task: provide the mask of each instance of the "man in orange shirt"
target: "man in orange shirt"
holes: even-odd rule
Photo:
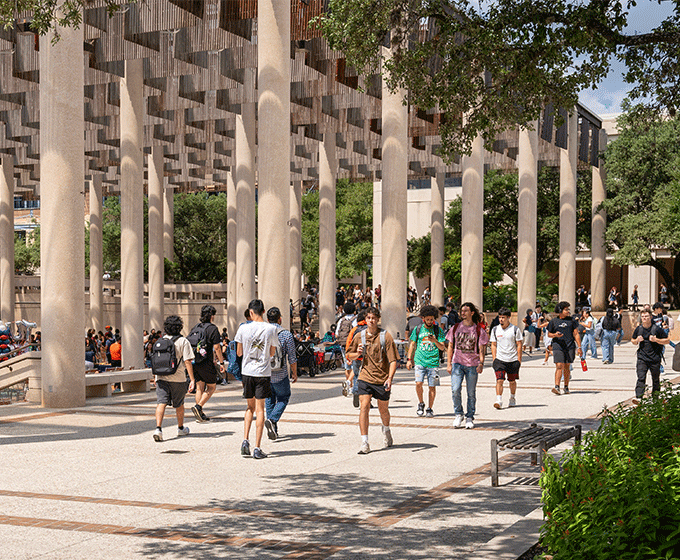
[[[357,360],[351,360],[352,370],[348,379],[347,382],[352,388],[353,398],[353,405],[355,408],[359,408],[360,402],[358,391],[358,378],[362,363],[362,355]],[[348,352],[351,346],[354,336],[367,328],[366,319],[366,310],[360,310],[356,318],[357,324],[350,331],[347,338],[345,355]],[[346,361],[350,362],[349,357]]]
[[[121,367],[122,363],[122,357],[121,355],[122,349],[120,341],[120,336],[116,336],[115,340],[110,346],[111,363],[112,367]]]

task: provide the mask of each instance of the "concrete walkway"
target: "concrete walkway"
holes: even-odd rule
[[[399,370],[390,406],[395,446],[383,450],[377,409],[371,412],[370,441],[373,453],[359,456],[358,412],[340,392],[341,371],[302,379],[293,386],[293,398],[279,426],[282,437],[274,443],[265,438],[263,448],[270,458],[260,461],[240,457],[244,405],[238,384],[221,387],[205,409],[212,422],[197,424],[187,409],[191,435],[177,440],[174,416],[164,422],[165,443],[153,442],[155,395],[151,393],[90,400],[83,409],[49,410],[23,404],[0,407],[0,547],[3,559],[26,559],[235,558],[271,559],[314,558],[351,559],[477,558],[514,559],[536,540],[540,520],[540,489],[535,478],[501,478],[501,487],[492,489],[489,476],[490,442],[537,422],[542,425],[595,427],[602,407],[631,399],[635,382],[634,348],[629,342],[616,349],[616,363],[607,366],[590,358],[588,373],[575,366],[570,395],[553,396],[553,365],[542,366],[542,355],[528,356],[521,371],[516,408],[494,410],[494,374],[487,366],[478,383],[476,429],[452,429],[453,414],[449,383],[444,375],[431,419],[415,417],[416,398],[411,372]],[[513,470],[529,469],[527,461]],[[663,375],[673,381],[678,374]]]

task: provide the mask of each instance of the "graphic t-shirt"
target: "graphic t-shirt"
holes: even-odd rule
[[[551,320],[548,326],[548,332],[553,333],[560,332],[564,336],[557,338],[552,338],[552,344],[558,344],[565,350],[569,350],[576,347],[573,331],[579,327],[578,322],[571,317],[567,317],[563,319],[556,317]]]
[[[252,322],[243,324],[239,328],[233,340],[243,345],[243,358],[241,368],[242,375],[254,377],[271,377],[271,346],[279,347],[280,343],[277,334],[276,325],[259,321]]]
[[[414,364],[428,368],[435,368],[439,366],[439,350],[435,344],[429,340],[429,337],[435,335],[435,330],[434,326],[430,328],[424,325],[416,327],[410,335],[410,339],[416,343],[414,359]],[[441,343],[445,343],[445,331],[440,328],[438,332],[437,340]],[[419,331],[417,339],[415,334]]]
[[[633,340],[639,336],[643,336],[643,341],[639,343],[637,354],[638,358],[649,363],[660,363],[662,357],[663,345],[650,341],[649,337],[653,335],[659,338],[666,338],[665,331],[656,324],[652,324],[650,328],[646,328],[641,325],[637,326],[632,336]]]
[[[508,363],[516,361],[519,359],[517,348],[517,342],[523,340],[522,334],[519,328],[510,323],[507,328],[503,329],[501,325],[498,325],[492,329],[490,337],[491,343],[496,342],[496,359]]]
[[[462,322],[451,328],[447,334],[446,340],[454,343],[454,347],[453,362],[465,366],[476,366],[480,363],[479,356],[479,348],[488,343],[489,339],[487,332],[482,328],[479,334],[479,340],[477,340],[477,325],[473,324],[469,326],[464,325]]]

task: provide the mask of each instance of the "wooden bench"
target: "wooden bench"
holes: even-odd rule
[[[125,370],[121,367],[114,370],[110,370],[100,373],[86,373],[86,397],[110,397],[112,394],[112,385],[115,383],[121,383],[122,392],[148,392],[153,375],[150,368]]]
[[[531,465],[543,464],[544,456],[549,449],[574,437],[574,444],[579,446],[581,441],[581,426],[577,425],[570,428],[554,429],[542,427],[533,422],[530,427],[500,440],[491,439],[491,476],[492,486],[499,486],[498,451],[503,450],[513,451],[517,453],[527,453],[531,455]],[[527,476],[527,473],[515,473],[504,470],[504,476]]]

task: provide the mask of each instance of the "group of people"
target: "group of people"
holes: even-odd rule
[[[358,284],[353,286],[338,286],[335,296],[336,315],[341,316],[343,312],[344,305],[347,303],[352,303],[356,309],[366,309],[370,307],[375,307],[379,309],[381,304],[381,297],[382,289],[380,284],[374,289],[367,287],[363,291]]]

